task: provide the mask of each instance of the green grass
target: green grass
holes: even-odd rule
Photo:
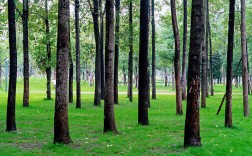
[[[151,100],[151,108],[149,111],[149,126],[141,126],[137,124],[137,95],[134,95],[134,102],[130,104],[124,94],[119,96],[120,105],[115,105],[115,112],[117,128],[120,133],[116,135],[109,133],[103,135],[103,106],[99,107],[93,107],[93,94],[82,94],[82,109],[76,109],[74,104],[69,104],[69,119],[70,135],[73,143],[69,145],[53,145],[53,129],[54,101],[43,100],[45,97],[45,79],[31,79],[31,84],[30,107],[26,108],[22,107],[22,80],[18,81],[16,110],[17,132],[9,133],[5,133],[7,93],[0,91],[0,155],[60,155],[110,155],[114,154],[137,155],[225,155],[248,155],[252,153],[251,143],[252,145],[252,123],[251,118],[243,118],[242,94],[233,94],[233,121],[234,127],[230,129],[224,127],[224,106],[219,116],[215,115],[221,101],[225,87],[222,85],[215,86],[215,91],[220,92],[212,97],[207,98],[207,108],[200,110],[200,114],[202,147],[194,148],[183,148],[183,139],[185,115],[181,116],[175,116],[175,95],[158,95],[156,100]],[[82,89],[83,92],[93,91],[93,87],[89,87],[85,84]],[[170,88],[166,88],[159,86],[158,90],[166,89],[169,93]],[[125,92],[127,88],[121,86],[120,91]],[[233,92],[237,93],[241,92],[240,87]],[[185,114],[185,102],[183,102],[183,109]]]

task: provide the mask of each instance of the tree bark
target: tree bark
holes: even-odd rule
[[[7,108],[6,127],[6,131],[9,132],[18,130],[16,128],[15,110],[16,100],[16,90],[17,70],[17,58],[16,41],[16,37],[15,10],[15,4],[14,0],[8,0],[8,18],[9,38],[9,43],[10,61],[9,80],[8,99],[7,104]]]
[[[233,61],[233,57],[234,39],[234,28],[235,10],[235,0],[230,0],[229,17],[228,37],[228,41],[227,60],[227,75],[226,94],[226,99],[225,118],[225,127],[232,127],[232,89],[233,71],[232,63]]]
[[[148,101],[149,103],[148,94],[148,87],[149,83],[148,74],[148,53],[149,33],[149,4],[150,6],[149,0],[141,0],[140,3],[140,39],[139,44],[140,42],[139,49],[139,75],[138,102],[138,123],[142,125],[147,125],[149,124],[148,115]]]
[[[156,99],[156,43],[155,38],[156,40],[155,23],[155,3],[154,1],[156,0],[152,0],[152,99]]]
[[[182,107],[182,97],[180,75],[180,43],[179,32],[177,23],[176,10],[176,5],[175,0],[171,0],[171,8],[172,20],[173,30],[175,46],[175,53],[174,62],[175,72],[176,90],[176,113],[177,115],[181,115],[183,114]]]
[[[69,34],[69,78],[68,76],[69,80],[69,81],[68,85],[69,83],[68,91],[68,95],[69,93],[68,97],[69,103],[73,103],[73,69],[74,71],[73,66],[73,62],[71,50],[71,46],[70,35],[70,31]],[[70,28],[70,25],[69,26]]]
[[[209,21],[209,4],[208,0],[206,0],[206,26],[205,24],[206,29],[205,27],[206,31],[205,29],[206,35],[205,41],[206,43],[206,82],[205,86],[206,84],[206,90],[205,88],[206,92],[206,97],[209,97],[209,83],[208,78],[209,74],[208,61],[209,61],[208,59],[209,43],[209,39],[208,41],[209,37],[209,33],[208,31],[209,27],[208,29],[209,23],[208,25]]]
[[[104,132],[113,131],[111,132],[117,133],[117,130],[115,122],[114,109],[114,0],[106,0],[106,33],[105,52],[105,94],[104,105],[105,103],[104,110]]]
[[[97,0],[93,0],[94,4],[93,5],[94,11],[92,13],[93,20],[94,24],[94,28],[95,42],[96,46],[95,61],[95,91],[94,102],[94,106],[100,106],[101,104],[101,54],[99,48],[100,47],[99,42],[100,44],[99,37],[99,1]]]
[[[22,17],[23,29],[23,64],[24,68],[23,70],[24,84],[23,101],[23,105],[24,107],[28,107],[29,105],[29,54],[28,37],[28,0],[23,0],[23,13]],[[1,73],[1,69],[0,71]]]
[[[187,43],[187,0],[183,0],[184,10],[183,32],[183,48],[182,65],[182,77],[181,81],[182,89],[182,100],[186,100],[187,97],[186,92],[186,59]]]
[[[191,29],[189,57],[188,73],[187,100],[186,117],[185,126],[184,141],[184,145],[185,147],[192,146],[200,146],[201,144],[200,131],[199,110],[199,106],[200,84],[200,61],[202,46],[202,39],[204,32],[204,30],[202,26],[203,24],[203,0],[193,0],[192,2],[191,25]]]
[[[67,87],[68,75],[68,65],[69,43],[69,29],[70,31],[69,24],[70,15],[69,6],[69,0],[59,0],[58,8],[58,27],[57,48],[57,55],[56,76],[56,96],[55,105],[54,126],[54,143],[58,143],[69,144],[71,141],[69,133],[68,118],[68,104],[67,93],[68,85]]]
[[[46,82],[47,89],[46,94],[47,92],[47,99],[51,99],[51,53],[50,40],[50,36],[49,32],[50,34],[49,26],[48,11],[48,0],[46,0],[45,3],[45,8],[46,14],[45,18],[46,32],[46,39],[47,55],[47,65],[46,70],[47,84]]]
[[[243,98],[244,116],[246,117],[250,115],[248,100],[248,66],[247,62],[246,45],[246,11],[245,0],[241,0],[241,40],[242,58],[242,76],[243,94]]]
[[[214,89],[213,74],[213,70],[212,57],[213,53],[212,52],[212,43],[211,32],[211,28],[209,19],[209,15],[208,17],[208,27],[209,39],[210,53],[210,93],[211,91],[210,95],[213,96],[214,96]]]
[[[128,85],[129,101],[132,102],[133,102],[133,27],[132,22],[133,22],[132,5],[132,0],[130,0],[129,11],[129,25],[130,29],[129,44],[130,51],[129,54],[129,61],[128,65],[129,63],[128,72]]]
[[[105,82],[104,67],[104,17],[102,9],[102,0],[100,0],[100,47],[99,51],[100,49],[101,59],[101,99],[104,100],[104,89],[105,84],[104,80]]]
[[[114,103],[116,104],[120,103],[118,101],[118,73],[119,57],[119,53],[120,37],[119,33],[120,29],[120,0],[116,0],[115,2],[116,12],[116,20],[115,37],[115,55],[114,62],[115,60],[114,64],[115,62],[114,71]]]
[[[169,86],[168,85],[168,81],[167,70],[165,67],[165,87]]]
[[[206,107],[206,95],[207,79],[207,62],[206,41],[207,40],[206,37],[206,10],[207,12],[206,0],[203,0],[203,30],[204,32],[202,42],[202,66],[201,71],[202,69],[201,80],[201,107],[204,108]]]
[[[76,39],[76,108],[81,108],[81,79],[80,74],[81,76],[80,65],[80,35],[79,18],[79,6],[80,8],[79,0],[75,0],[75,23]]]

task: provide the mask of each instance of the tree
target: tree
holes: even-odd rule
[[[156,39],[155,41],[156,36],[155,33],[156,35],[155,28],[155,5],[154,0],[150,1],[152,2],[152,99],[156,99],[156,47],[155,49],[156,45]]]
[[[106,0],[106,33],[105,52],[105,90],[104,109],[104,132],[113,131],[111,132],[117,133],[117,130],[115,122],[114,111],[114,73],[113,75],[114,69],[114,0]]]
[[[129,101],[132,102],[133,100],[133,23],[132,6],[132,0],[130,0],[129,11],[129,27],[130,31],[129,38],[129,49],[130,47],[129,55],[128,66],[129,64],[128,69],[128,85]]]
[[[147,125],[149,124],[148,117],[148,106],[149,102],[148,95],[148,88],[149,84],[148,73],[148,53],[149,33],[149,4],[150,6],[149,0],[141,0],[140,3],[140,31],[139,50],[139,82],[138,87],[139,85],[138,92],[138,123],[142,125]]]
[[[69,144],[71,141],[69,133],[68,118],[68,105],[67,92],[68,86],[67,88],[68,80],[68,66],[69,42],[69,30],[70,32],[69,23],[70,16],[69,5],[69,0],[59,0],[58,9],[58,27],[57,48],[57,55],[56,76],[56,97],[55,104],[54,125],[54,143],[58,143]]]
[[[227,59],[227,74],[226,93],[226,99],[225,118],[225,126],[228,127],[232,127],[232,88],[233,74],[233,70],[232,66],[233,58],[234,38],[234,28],[235,10],[235,0],[230,0],[229,17],[228,36],[228,40]]]
[[[184,145],[185,147],[192,146],[200,146],[201,144],[200,132],[199,111],[199,101],[198,101],[200,93],[200,61],[202,46],[201,46],[203,34],[204,34],[204,30],[202,26],[204,21],[203,20],[203,0],[194,0],[192,1],[191,24],[190,42],[189,57],[188,73],[187,96],[186,118],[185,122],[184,141]]]
[[[16,40],[16,32],[15,13],[15,4],[14,0],[8,0],[8,17],[9,37],[9,43],[10,61],[9,80],[8,98],[7,105],[6,130],[7,132],[16,131],[16,123],[15,115],[16,95],[16,90],[17,70],[17,59]]]
[[[28,42],[28,0],[23,0],[23,12],[22,16],[23,30],[23,57],[24,63],[23,61],[24,68],[23,72],[24,80],[24,84],[23,101],[23,106],[27,107],[28,105],[29,107],[29,52],[28,47],[29,49]]]
[[[206,0],[204,0],[203,3],[203,30],[204,32],[202,42],[202,66],[201,71],[202,69],[201,80],[201,107],[204,108],[206,107],[206,99],[207,83],[207,58],[206,43],[207,39],[206,38],[206,26],[207,12],[206,14],[207,10],[207,5]]]
[[[101,105],[101,54],[99,48],[100,47],[99,42],[100,38],[99,40],[99,1],[97,0],[93,0],[93,10],[92,14],[94,25],[95,44],[96,46],[95,63],[95,91],[94,102],[94,106],[98,106]]]
[[[242,76],[243,94],[243,99],[244,115],[245,117],[250,115],[249,109],[248,98],[248,68],[247,61],[246,44],[246,14],[245,16],[246,11],[245,0],[241,0],[241,41],[242,59]]]
[[[175,0],[171,0],[171,7],[172,21],[174,37],[175,45],[175,53],[174,62],[175,72],[176,90],[176,113],[177,115],[181,115],[183,114],[182,107],[182,98],[181,89],[180,72],[180,45],[179,32],[177,22],[176,11],[176,7]]]
[[[114,103],[116,104],[120,103],[118,101],[118,73],[119,57],[119,52],[120,38],[119,34],[120,28],[120,0],[116,0],[115,2],[116,12],[116,20],[115,37],[115,60],[114,64],[115,62],[114,71]]]
[[[73,71],[74,73],[73,69],[74,71],[73,66],[73,62],[71,48],[70,31],[69,34],[69,77],[68,75],[69,80],[68,85],[69,85],[68,90],[68,95],[69,93],[68,98],[69,103],[73,103]],[[69,27],[70,29],[70,24]]]
[[[47,95],[47,99],[51,99],[51,53],[50,36],[50,32],[49,28],[50,28],[49,24],[48,13],[48,0],[45,0],[45,15],[46,13],[44,20],[45,20],[46,30],[46,39],[47,55],[47,62],[48,60],[46,70],[47,83],[46,87],[47,85],[47,92],[46,90]]]
[[[104,67],[104,20],[105,8],[103,12],[102,5],[102,1],[104,0],[100,0],[100,45],[101,61],[101,99],[104,99],[104,89],[105,84],[104,80],[105,82]]]
[[[75,0],[75,23],[76,39],[76,108],[81,108],[81,89],[80,80],[81,82],[80,75],[80,35],[79,18],[79,6],[80,8],[79,0]]]
[[[186,58],[187,42],[187,0],[183,0],[184,9],[184,13],[183,28],[183,48],[182,65],[182,76],[181,80],[182,90],[182,100],[186,100],[187,96],[186,98]]]

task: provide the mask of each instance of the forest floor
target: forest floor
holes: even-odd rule
[[[11,155],[65,155],[69,156],[74,155],[117,155],[121,154],[130,155],[218,155],[250,155],[252,152],[252,122],[251,117],[243,118],[242,92],[241,88],[234,88],[233,103],[233,128],[224,128],[224,106],[221,112],[217,117],[216,113],[226,88],[222,85],[216,85],[215,88],[216,95],[207,97],[207,107],[200,110],[200,121],[202,146],[195,148],[183,148],[184,125],[185,117],[185,109],[186,101],[183,102],[183,107],[184,115],[180,116],[176,115],[175,106],[175,96],[170,87],[167,88],[160,86],[156,88],[171,94],[157,94],[157,100],[151,100],[151,107],[149,110],[149,126],[141,126],[137,124],[137,95],[134,95],[134,102],[131,104],[124,94],[119,94],[119,105],[115,105],[115,113],[116,123],[119,134],[115,135],[110,133],[103,135],[103,105],[100,107],[93,107],[93,96],[90,94],[82,94],[82,109],[76,109],[74,103],[69,105],[69,119],[70,135],[73,142],[69,145],[53,144],[53,128],[54,106],[54,100],[45,100],[45,79],[31,79],[31,86],[30,107],[26,108],[22,107],[22,80],[18,80],[16,111],[17,132],[5,133],[6,123],[6,113],[7,93],[2,90],[0,92],[0,156]],[[92,92],[94,88],[85,86],[81,87],[83,92]],[[126,92],[127,86],[120,86],[119,92]],[[252,100],[250,95],[248,100]],[[134,89],[135,93],[138,90]]]

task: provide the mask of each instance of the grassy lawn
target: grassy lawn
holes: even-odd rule
[[[137,155],[234,155],[238,156],[251,154],[252,150],[251,146],[252,142],[252,123],[251,118],[243,118],[243,112],[241,88],[234,89],[233,102],[233,121],[234,127],[230,129],[224,127],[224,106],[219,116],[215,115],[221,101],[225,87],[222,85],[215,85],[215,91],[220,94],[207,98],[207,108],[200,110],[202,147],[183,149],[183,139],[185,115],[180,116],[175,116],[175,95],[158,95],[156,100],[151,100],[151,107],[149,111],[149,126],[141,126],[137,124],[137,95],[134,95],[134,103],[129,103],[125,94],[120,94],[119,99],[120,105],[115,105],[116,124],[120,135],[107,134],[103,134],[103,106],[99,107],[93,107],[93,94],[82,94],[82,109],[75,109],[75,104],[69,104],[69,121],[70,133],[73,143],[69,145],[53,145],[53,132],[54,100],[44,100],[45,96],[45,79],[31,79],[31,84],[30,107],[26,108],[22,107],[22,81],[18,80],[16,111],[16,119],[18,132],[8,133],[5,132],[6,125],[6,112],[7,94],[1,89],[0,94],[0,155],[60,155],[110,155],[114,154]],[[94,88],[88,87],[86,83],[82,88],[82,92],[93,92]],[[172,92],[170,88],[159,86],[158,91],[163,91]],[[121,85],[119,91],[126,92],[127,87]],[[185,102],[183,102],[183,110],[185,114]],[[251,95],[249,97],[251,102]]]

